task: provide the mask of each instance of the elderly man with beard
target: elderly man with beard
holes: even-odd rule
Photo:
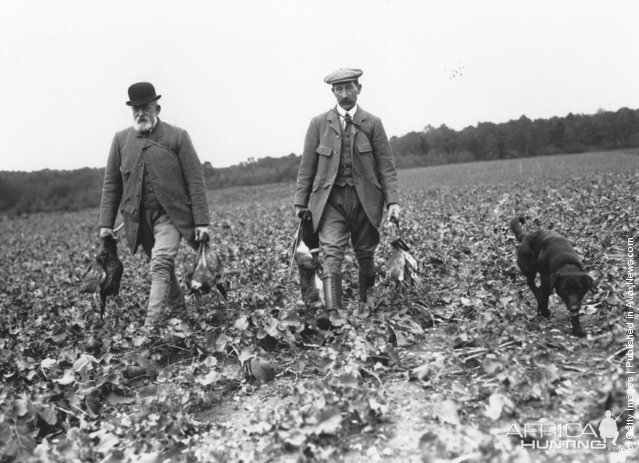
[[[128,90],[129,100],[126,104],[131,107],[133,115],[133,126],[115,134],[107,161],[103,186],[99,224],[101,237],[111,234],[119,207],[123,217],[126,237],[131,252],[135,253],[140,243],[150,260],[151,285],[146,318],[144,324],[147,328],[156,326],[163,318],[167,309],[174,315],[183,315],[185,311],[184,295],[175,273],[175,260],[183,237],[192,248],[197,248],[197,242],[208,239],[209,213],[203,169],[189,136],[185,130],[168,124],[158,118],[161,108],[153,84],[142,82],[130,85]]]
[[[326,307],[326,312],[319,314],[316,320],[319,329],[328,329],[331,325],[331,314],[342,308],[342,280],[341,267],[347,245],[350,237],[357,259],[359,275],[359,295],[361,301],[366,302],[368,290],[374,285],[375,277],[374,254],[380,239],[378,228],[381,224],[384,202],[388,208],[388,218],[399,217],[400,212],[397,174],[393,155],[381,120],[358,106],[357,101],[362,87],[358,80],[362,73],[361,69],[338,69],[323,80],[330,85],[337,104],[334,108],[312,119],[306,135],[303,154],[298,174],[294,203],[298,217],[308,208],[311,213],[314,229],[318,232],[322,260],[322,276]]]

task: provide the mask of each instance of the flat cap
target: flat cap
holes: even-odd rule
[[[323,79],[325,83],[333,85],[339,83],[351,81],[358,79],[363,73],[363,71],[359,69],[349,68],[341,68],[336,71],[330,74]]]

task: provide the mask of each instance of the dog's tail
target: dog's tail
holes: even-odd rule
[[[517,216],[512,219],[510,223],[510,227],[516,238],[520,243],[525,235],[525,234],[522,229],[522,225],[526,222],[525,221],[523,216]]]

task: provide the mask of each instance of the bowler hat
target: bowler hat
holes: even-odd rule
[[[336,71],[330,74],[324,78],[324,82],[328,84],[334,85],[340,83],[348,82],[357,80],[363,73],[363,71],[359,69],[349,68],[341,68]]]
[[[141,82],[133,84],[129,87],[128,91],[129,99],[131,100],[125,103],[130,106],[142,106],[152,101],[159,99],[162,95],[157,95],[154,87],[151,83],[145,82]]]

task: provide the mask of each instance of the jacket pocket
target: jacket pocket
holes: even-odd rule
[[[372,147],[370,143],[368,142],[364,142],[359,144],[358,145],[358,152],[361,154],[367,154],[372,153]]]
[[[327,146],[321,145],[317,147],[316,152],[321,155],[326,156],[330,156],[332,152],[332,148],[331,148]]]
[[[316,192],[320,187],[322,188],[326,188],[332,185],[332,182],[331,182],[324,178],[323,178],[316,180],[313,185],[312,192]]]
[[[121,210],[123,214],[134,215],[136,211],[136,207],[127,201],[124,205]]]

